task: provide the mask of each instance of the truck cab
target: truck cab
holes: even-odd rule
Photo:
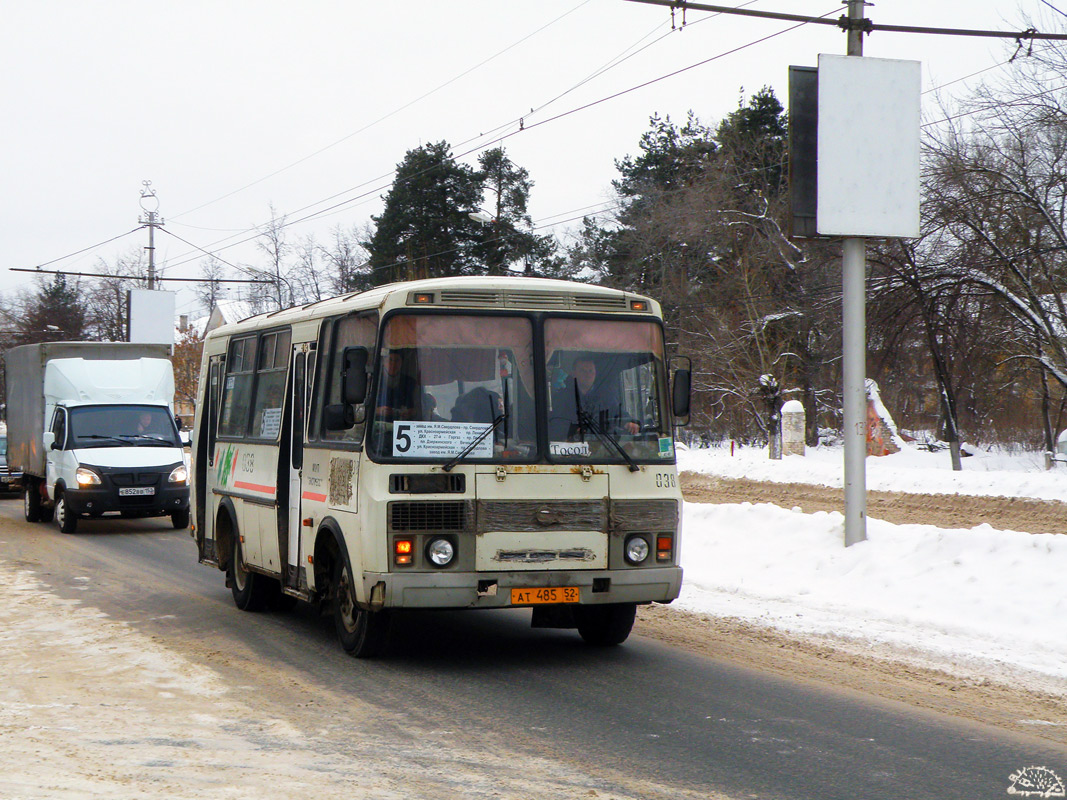
[[[79,516],[97,517],[110,513],[133,517],[170,515],[176,528],[186,528],[189,521],[189,494],[188,471],[174,418],[167,405],[89,403],[80,405],[55,405],[51,425],[43,438],[46,454],[46,474],[42,499],[51,500],[57,521],[64,532],[73,532]]]

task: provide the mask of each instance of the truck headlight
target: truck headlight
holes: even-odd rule
[[[168,483],[182,484],[186,483],[188,479],[188,471],[184,465],[179,466],[174,468],[168,478]]]
[[[102,484],[101,477],[94,471],[85,467],[79,467],[76,471],[76,478],[79,488],[86,488],[90,486]]]

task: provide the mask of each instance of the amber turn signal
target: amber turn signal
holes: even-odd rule
[[[409,539],[396,539],[394,542],[394,560],[397,565],[410,565],[412,562],[412,556],[414,545],[413,541]]]

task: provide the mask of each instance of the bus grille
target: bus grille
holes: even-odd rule
[[[407,473],[389,475],[389,493],[400,494],[465,493],[465,475],[461,473],[433,474]]]
[[[610,514],[612,530],[617,532],[638,531],[677,531],[679,517],[677,500],[612,500]]]
[[[388,519],[389,531],[394,532],[435,531],[466,531],[471,526],[472,516],[469,503],[465,501],[437,501],[409,502],[398,501],[389,503]]]

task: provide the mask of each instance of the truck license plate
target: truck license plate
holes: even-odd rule
[[[566,603],[578,603],[580,599],[580,591],[578,587],[547,587],[543,588],[511,588],[511,605],[520,605],[551,604]]]
[[[119,496],[147,496],[154,495],[155,487],[148,486],[150,487],[121,487],[119,490]]]

